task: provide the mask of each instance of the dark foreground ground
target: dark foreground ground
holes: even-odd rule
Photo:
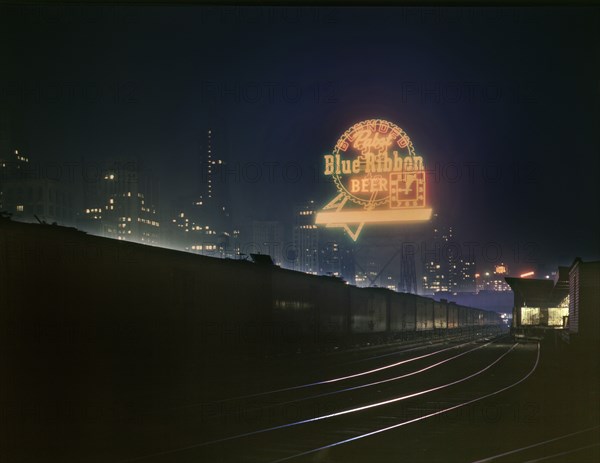
[[[214,350],[180,368],[154,370],[152,357],[140,356],[139,362],[120,365],[118,358],[107,356],[114,364],[84,364],[65,369],[39,362],[25,378],[2,378],[14,387],[6,388],[2,408],[0,462],[196,462],[414,462],[513,461],[600,462],[599,379],[598,358],[585,350],[574,352],[556,340],[516,345],[509,336],[399,343],[333,352],[262,357],[248,356],[242,350],[225,355]]]

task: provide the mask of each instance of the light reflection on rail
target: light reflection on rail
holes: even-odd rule
[[[526,380],[536,370],[539,363],[540,355],[540,345],[538,342],[537,349],[537,354],[535,363],[530,371],[522,378],[510,385],[493,392],[439,411],[383,428],[340,441],[307,451],[273,461],[272,463],[279,463],[287,461],[328,449],[369,437],[404,426],[424,420],[432,417],[446,413],[451,411],[485,399],[501,393],[516,386]],[[512,350],[518,344],[514,344],[503,356]],[[499,360],[499,358],[486,368],[486,369]]]

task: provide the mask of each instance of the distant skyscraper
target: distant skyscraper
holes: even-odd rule
[[[453,241],[453,231],[452,227],[447,227],[440,224],[438,215],[434,213],[433,222],[432,238],[427,245],[428,248],[425,254],[423,284],[423,289],[425,293],[447,292],[453,290],[450,278],[450,268],[455,265],[455,256],[449,250],[449,243]]]
[[[281,222],[277,221],[252,221],[252,247],[262,254],[270,255],[276,265],[283,265],[284,237],[284,228]]]
[[[214,148],[212,129],[208,129],[206,136],[206,145],[201,152],[200,161],[200,198],[208,202],[213,199],[213,190],[216,186],[216,182],[213,184],[218,167],[223,164],[223,160],[217,158],[213,152]]]
[[[218,257],[238,258],[240,250],[240,234],[238,229],[233,226],[230,212],[228,191],[223,172],[226,165],[222,155],[223,140],[219,143],[212,128],[203,133],[203,141],[200,149],[198,179],[196,191],[180,198],[172,208],[171,215],[168,225],[168,245],[174,248],[196,253]]]
[[[223,238],[220,234],[209,225],[198,221],[197,215],[191,215],[183,210],[170,220],[168,227],[169,230],[167,243],[170,247],[198,254],[208,255],[216,257],[225,257]],[[184,209],[190,210],[190,207]]]
[[[316,205],[312,200],[295,207],[294,212],[293,240],[296,253],[295,269],[308,273],[318,274],[319,270],[319,232],[314,222],[315,221]]]
[[[226,164],[223,158],[223,147],[224,141],[218,142],[212,129],[207,129],[205,145],[201,147],[198,196],[194,204],[196,211],[192,214],[197,221],[207,224],[219,234],[230,233],[232,228],[228,192],[224,171]]]
[[[113,167],[105,171],[98,185],[100,192],[98,196],[100,204],[92,204],[85,208],[85,216],[93,219],[98,217],[102,225],[102,234],[107,237],[123,240],[155,245],[160,243],[160,224],[154,200],[156,200],[156,188],[151,177],[142,174],[138,164],[133,162],[115,163]]]
[[[432,238],[429,243],[424,262],[423,291],[429,294],[441,292],[457,293],[462,292],[475,292],[475,267],[474,256],[466,255],[456,238],[453,226],[441,225],[439,217],[435,214],[433,220]]]

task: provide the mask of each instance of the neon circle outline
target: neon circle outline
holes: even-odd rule
[[[333,152],[334,156],[340,153],[340,146],[345,143],[349,136],[358,130],[374,124],[377,126],[383,123],[387,124],[390,130],[396,129],[399,133],[395,140],[404,136],[408,141],[406,148],[410,157],[416,156],[412,141],[406,132],[401,128],[395,124],[386,120],[380,119],[369,119],[357,123],[345,131],[336,143]],[[370,200],[360,198],[350,193],[342,182],[342,178],[340,178],[340,174],[333,173],[332,177],[338,191],[342,194],[349,200],[356,204],[367,207],[374,207],[386,204],[389,200],[389,194],[383,198]]]

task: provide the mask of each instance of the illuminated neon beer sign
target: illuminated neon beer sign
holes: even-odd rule
[[[338,191],[336,197],[325,206],[316,216],[316,224],[343,228],[356,241],[365,223],[398,223],[430,220],[432,210],[426,206],[426,176],[422,157],[416,154],[411,140],[401,128],[385,120],[373,119],[355,124],[343,134],[336,144],[332,154],[324,154],[324,175],[331,177]],[[354,232],[349,226],[355,226]]]

